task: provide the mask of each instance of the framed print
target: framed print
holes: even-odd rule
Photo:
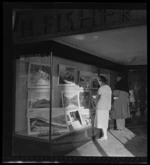
[[[36,63],[29,63],[29,67],[28,80],[28,88],[49,88],[50,86],[50,69],[51,69],[49,65]]]
[[[106,78],[107,82],[107,83],[110,87],[110,75],[108,74],[100,74],[100,76],[104,76]]]
[[[32,89],[28,90],[28,109],[40,109],[49,108],[50,106],[50,88],[46,88],[48,89]]]
[[[79,109],[74,109],[76,110],[70,110],[66,111],[66,113],[68,117],[68,124],[72,126],[73,130],[77,130],[82,128],[83,126],[83,122],[82,117],[80,113]]]
[[[79,107],[79,97],[78,92],[72,91],[61,91],[62,97],[62,104],[64,108],[69,109],[75,109]]]
[[[67,121],[67,116],[64,108],[52,108],[52,120],[51,124],[52,132],[52,136],[59,134],[65,133],[69,133],[70,132],[69,127]]]
[[[80,91],[79,94],[79,103],[80,107],[89,108],[90,108],[90,105],[91,93],[90,91]]]
[[[49,109],[45,108],[46,109],[39,109],[29,110],[27,114],[28,118],[28,122],[27,120],[28,126],[28,133],[29,135],[42,134],[47,133],[48,136],[49,134]],[[67,121],[67,118],[65,110],[62,108],[53,108],[52,111],[51,132],[52,137],[53,136],[60,135],[63,133],[68,133],[70,131],[69,128]]]
[[[87,89],[91,88],[91,73],[89,72],[80,71],[79,74],[79,86],[85,88],[83,89]]]
[[[98,74],[99,73],[94,73],[93,75],[92,73],[91,79],[91,83],[92,89],[98,89],[100,87],[98,81],[97,82]]]
[[[43,132],[48,134],[49,130],[49,109],[46,109],[42,110],[38,109],[36,110],[32,110],[28,111],[27,116],[28,132],[29,136],[30,135],[42,134]]]
[[[65,65],[59,64],[59,70],[58,81],[58,85],[75,85],[75,67]]]
[[[85,126],[90,126],[91,124],[91,120],[90,109],[80,108],[80,113],[82,117],[84,127]]]

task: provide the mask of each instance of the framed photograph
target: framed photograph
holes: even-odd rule
[[[58,81],[58,85],[75,85],[75,69],[76,71],[75,67],[65,65],[59,64],[59,70]]]
[[[80,113],[82,117],[84,127],[85,126],[90,126],[91,124],[91,116],[90,109],[80,108]]]
[[[79,86],[84,88],[85,89],[90,89],[91,87],[91,73],[89,72],[80,71],[79,74]]]
[[[32,89],[28,90],[28,105],[27,103],[28,107],[26,108],[31,109],[42,109],[49,108],[50,106],[50,88],[46,88],[48,89]]]
[[[89,108],[90,108],[90,105],[91,93],[90,91],[80,91],[79,94],[79,103],[80,107]]]
[[[98,74],[99,73],[94,73],[93,75],[92,73],[91,79],[91,83],[92,89],[98,89],[100,87],[98,81],[97,82]]]
[[[74,109],[76,110],[70,110],[66,111],[66,113],[68,117],[68,124],[72,126],[73,130],[77,130],[82,128],[83,126],[83,121],[82,117],[80,113],[80,110],[78,109]]]
[[[51,124],[52,136],[59,135],[57,134],[61,135],[63,133],[68,133],[70,132],[67,120],[67,117],[66,112],[64,108],[52,108],[52,120]]]
[[[66,109],[77,109],[79,106],[79,96],[78,92],[72,91],[61,91],[62,99],[62,106]]]
[[[49,131],[49,109],[45,109],[39,110],[41,109],[37,109],[35,110],[29,110],[27,114],[27,118],[28,130],[28,135],[35,135],[45,133],[47,133],[48,135]]]
[[[50,69],[51,69],[49,65],[36,63],[29,63],[29,67],[28,80],[28,88],[49,88],[50,86]]]
[[[100,74],[100,75],[105,77],[107,81],[107,83],[110,87],[110,75],[108,74]]]

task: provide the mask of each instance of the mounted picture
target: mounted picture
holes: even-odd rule
[[[84,127],[85,126],[90,126],[91,124],[91,118],[90,109],[80,108],[80,113],[82,117]]]
[[[28,109],[38,109],[49,108],[50,106],[50,89],[48,88],[46,89],[32,89],[28,90]]]
[[[92,90],[93,89],[98,89],[100,87],[98,81],[97,82],[98,74],[99,73],[94,73],[96,74],[92,74],[91,79]]]
[[[91,87],[91,73],[89,72],[80,71],[79,74],[79,86],[84,88],[85,89],[90,89]]]
[[[108,74],[100,74],[100,75],[105,77],[108,85],[110,85],[110,75]]]
[[[62,97],[62,104],[64,108],[69,109],[77,109],[79,106],[79,96],[78,92],[72,91],[61,91]]]
[[[28,133],[29,135],[40,134],[45,134],[49,135],[49,109],[35,109],[33,110],[29,110],[28,113]],[[69,127],[67,121],[67,117],[64,109],[62,108],[53,108],[52,111],[51,131],[51,135],[53,136],[57,136],[62,134],[64,133],[68,133],[69,131]]]
[[[69,127],[67,121],[67,116],[64,108],[52,108],[52,120],[51,124],[52,132],[52,136],[59,135],[57,134],[61,135],[63,133],[68,133],[70,132]]]
[[[61,85],[75,85],[75,69],[76,71],[75,67],[65,65],[59,64],[59,69],[58,82],[59,80],[58,84]]]
[[[36,63],[29,63],[29,67],[28,80],[28,88],[49,88],[50,86],[50,69],[51,69],[49,65]]]
[[[29,110],[27,114],[27,118],[28,130],[28,134],[30,135],[34,135],[38,134],[47,133],[48,135],[49,129],[49,109],[43,109],[41,110],[37,109],[35,110]]]
[[[90,108],[90,102],[91,96],[90,91],[80,91],[79,94],[79,101],[80,105],[79,103],[80,107],[89,108]]]
[[[83,120],[81,115],[79,109],[74,110],[66,111],[66,113],[68,117],[68,124],[71,125],[73,130],[77,130],[82,128],[83,126]]]

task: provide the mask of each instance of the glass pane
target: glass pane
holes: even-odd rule
[[[50,73],[51,69],[50,64],[50,56],[44,56],[39,54],[33,55],[21,56],[20,58],[16,60],[16,97],[15,118],[15,133],[19,135],[29,137],[36,138],[49,142],[49,125],[50,119],[49,121],[50,101]]]
[[[97,67],[69,60],[55,56],[53,56],[53,79],[52,102],[52,123],[51,127],[52,132],[51,136],[52,142],[51,150],[52,156],[64,156],[92,139],[92,123],[94,119],[92,115],[93,109],[91,101],[91,97],[97,93],[98,87],[95,81],[96,77],[98,74],[98,69]]]
[[[52,156],[63,156],[74,150],[92,139],[93,132],[92,125],[94,121],[94,100],[99,86],[95,81],[98,75],[98,68],[94,66],[89,65],[77,62],[54,56],[53,57],[53,66],[50,66],[51,64],[50,56],[38,54],[34,55],[22,56],[16,60],[16,98],[15,121],[15,134],[32,140],[25,145],[26,149],[25,154],[33,155],[41,154],[40,155],[52,154]],[[52,72],[52,85],[51,83],[50,72]],[[50,128],[51,128],[51,137],[49,137],[50,133],[49,134]],[[19,151],[22,152],[22,148],[21,146]],[[20,143],[22,147],[23,143],[23,141]],[[28,146],[33,146],[29,149]],[[49,110],[52,105],[51,111]],[[50,123],[52,127],[49,127]],[[39,143],[34,144],[38,141]],[[31,149],[33,152],[31,154]],[[30,153],[27,152],[30,150]]]

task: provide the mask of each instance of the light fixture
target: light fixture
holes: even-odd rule
[[[85,36],[83,35],[78,35],[74,36],[75,39],[80,40],[84,40],[85,38]]]

